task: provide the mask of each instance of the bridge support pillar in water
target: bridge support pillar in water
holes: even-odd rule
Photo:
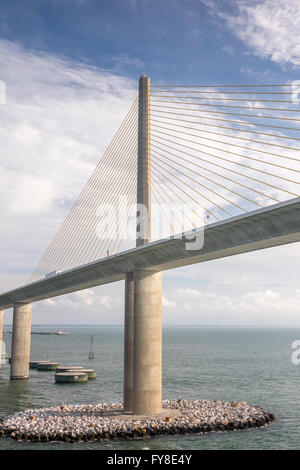
[[[134,271],[133,280],[126,277],[125,292],[125,355],[124,406],[127,410],[140,415],[152,415],[162,411],[162,327],[161,322],[162,288],[161,273],[142,269]],[[151,164],[150,141],[150,79],[144,74],[139,81],[138,147],[137,190],[137,226],[136,231],[137,237],[136,246],[141,246],[151,242]]]
[[[3,331],[4,315],[4,311],[2,310],[0,310],[0,368],[1,370],[2,356],[2,345]]]
[[[138,270],[134,272],[134,382],[133,405],[133,414],[152,415],[162,411],[162,306],[162,279],[161,272],[156,272],[145,270]]]
[[[11,368],[10,379],[27,379],[29,375],[30,346],[31,330],[32,303],[24,303],[18,302],[14,304],[12,338],[11,361]]]
[[[132,272],[126,274],[125,283],[125,312],[124,345],[124,385],[123,394],[124,410],[128,412],[132,411],[133,407],[134,367],[134,274]]]

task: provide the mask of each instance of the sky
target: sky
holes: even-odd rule
[[[4,292],[24,284],[44,252],[128,111],[137,94],[138,78],[145,71],[154,84],[246,84],[285,83],[300,79],[300,3],[296,0],[106,0],[0,0],[0,83],[6,85],[6,101],[0,104],[0,196],[1,218],[0,243],[0,290]],[[297,243],[169,271],[163,275],[163,324],[281,325],[300,325],[300,291],[299,278],[300,244]],[[36,303],[33,307],[33,323],[48,324],[123,324],[124,288],[123,281]],[[5,322],[11,322],[12,312],[6,311]]]

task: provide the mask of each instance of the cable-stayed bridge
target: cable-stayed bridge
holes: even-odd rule
[[[168,269],[270,247],[300,241],[300,182],[298,85],[188,86],[150,86],[150,78],[142,76],[139,83],[139,94],[89,180],[25,286],[0,295],[0,322],[5,309],[14,307],[11,371],[11,379],[28,377],[30,343],[31,303],[40,300],[103,284],[125,279],[124,404],[125,410],[143,414],[160,412],[162,395],[161,376],[161,272]]]

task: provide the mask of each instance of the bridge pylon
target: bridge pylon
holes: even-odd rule
[[[124,346],[124,409],[135,414],[144,414],[148,415],[161,412],[162,402],[162,327],[161,323],[162,305],[162,282],[161,273],[149,270],[137,270],[132,273],[127,273],[125,284],[125,323]],[[151,241],[151,172],[150,149],[150,78],[142,74],[139,81],[138,149],[137,192],[137,226],[136,231],[137,235],[136,246],[141,246]]]

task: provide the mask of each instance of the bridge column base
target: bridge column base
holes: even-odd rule
[[[11,380],[18,379],[27,379],[29,376],[30,344],[31,332],[32,303],[26,304],[19,302],[14,304],[13,321],[12,339],[11,362],[11,369],[10,378]]]
[[[134,274],[132,272],[126,274],[125,283],[125,316],[124,339],[124,384],[123,397],[124,411],[130,412],[133,408],[133,392],[134,382],[133,378],[134,372]]]
[[[3,331],[4,315],[4,311],[2,310],[0,310],[0,368],[1,370],[2,360],[2,345]]]
[[[156,272],[145,270],[138,270],[134,272],[134,384],[133,407],[133,414],[148,415],[160,413],[162,409],[162,304],[162,277],[161,272]]]

